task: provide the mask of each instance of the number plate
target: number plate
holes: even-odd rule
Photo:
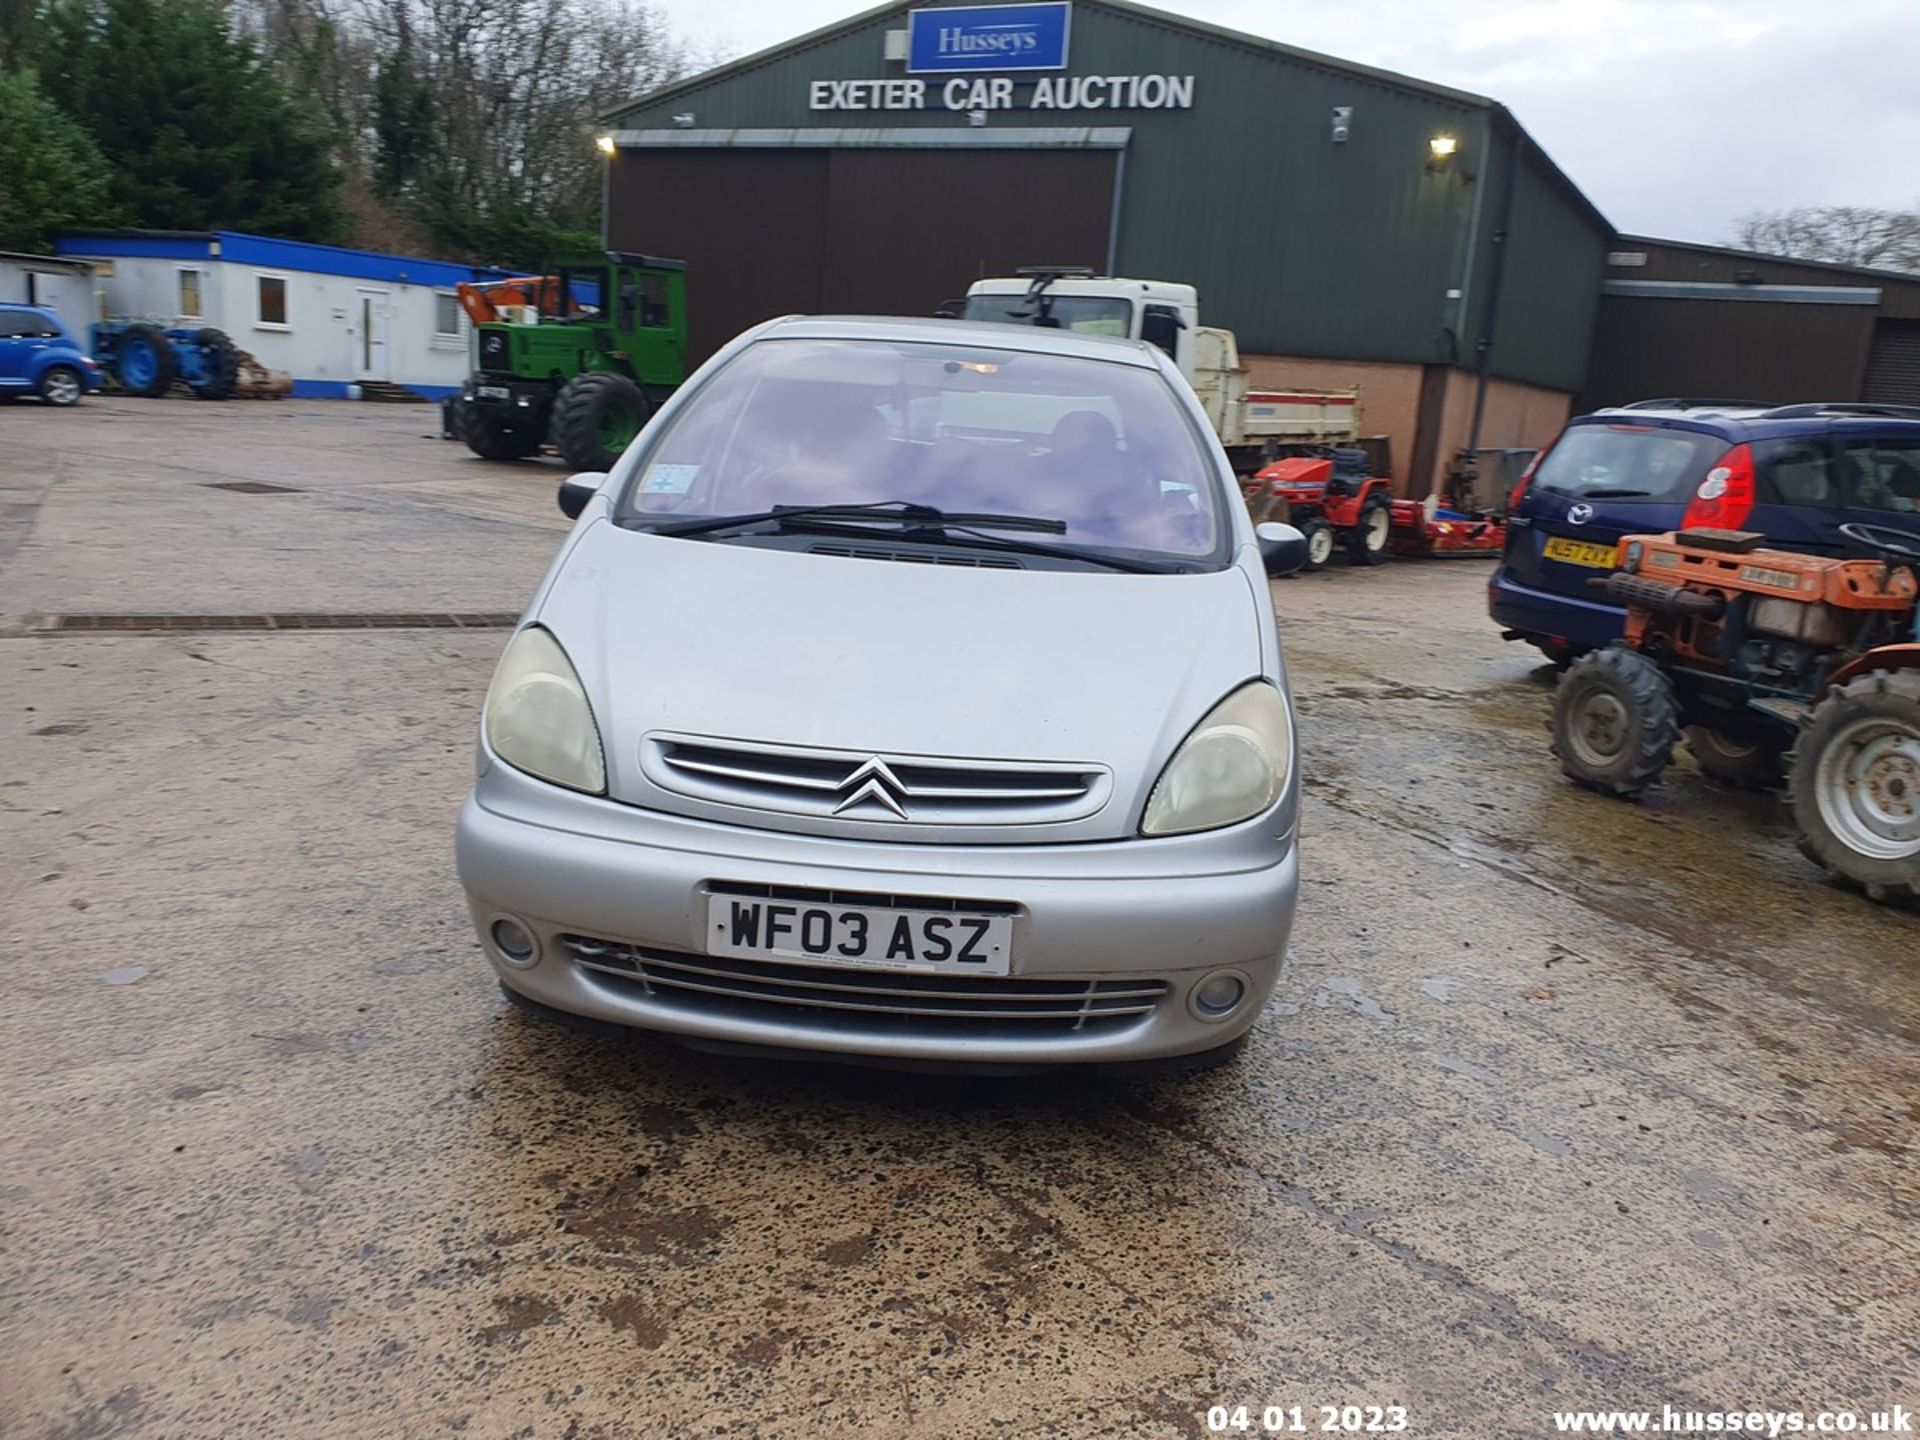
[[[923,910],[831,905],[714,894],[708,898],[707,948],[711,954],[863,969],[935,974],[1003,976],[1010,974],[1012,917]]]
[[[1545,542],[1544,558],[1568,563],[1599,568],[1614,569],[1617,550],[1616,546],[1568,539],[1564,537],[1551,537]]]
[[[510,391],[507,387],[486,385],[476,387],[476,393],[480,398],[505,400],[510,398]]]

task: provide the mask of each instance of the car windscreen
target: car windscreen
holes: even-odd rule
[[[972,321],[1030,324],[1043,323],[1049,328],[1125,338],[1130,335],[1133,307],[1130,299],[1081,296],[1050,296],[1030,301],[1023,294],[971,295],[966,301],[962,318]]]
[[[656,435],[650,435],[616,514],[623,524],[642,524],[797,507],[905,502],[946,511],[1058,521],[1063,529],[1029,539],[1181,560],[1218,555],[1227,541],[1223,492],[1200,433],[1161,372],[1133,364],[958,344],[839,339],[768,339],[746,348],[700,384]]]
[[[1583,424],[1569,427],[1541,463],[1532,484],[1539,492],[1599,500],[1685,503],[1712,463],[1730,447],[1726,439],[1699,431],[1621,424]]]

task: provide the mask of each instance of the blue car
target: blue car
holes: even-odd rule
[[[101,371],[56,314],[45,308],[17,305],[0,305],[0,396],[36,394],[48,405],[63,407],[76,405],[83,395],[100,389]]]
[[[1586,581],[1612,569],[1617,543],[1623,535],[1709,526],[1762,533],[1774,547],[1816,554],[1850,554],[1838,526],[1853,521],[1910,531],[1920,539],[1920,407],[1855,404],[1800,404],[1771,407],[1740,402],[1668,399],[1648,401],[1575,418],[1521,480],[1510,499],[1504,556],[1490,583],[1490,613],[1509,638],[1530,641],[1560,664],[1621,637],[1625,612],[1592,596]]]

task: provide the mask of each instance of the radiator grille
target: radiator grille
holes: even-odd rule
[[[579,967],[644,994],[652,1001],[687,1011],[863,1033],[1026,1038],[1078,1033],[1106,1033],[1141,1023],[1165,997],[1169,985],[1161,979],[1094,980],[940,976],[794,965],[680,953],[566,933],[559,941]]]
[[[722,803],[819,818],[939,825],[1005,825],[1059,823],[1091,815],[1105,803],[1112,783],[1104,766],[1037,762],[1010,762],[901,756],[802,748],[660,733],[646,738],[642,766],[653,782],[673,792]]]

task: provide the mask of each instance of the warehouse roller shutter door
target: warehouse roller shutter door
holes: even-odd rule
[[[971,281],[1036,263],[1106,267],[1111,227],[1116,151],[849,149],[832,151],[827,222],[825,300],[828,309],[845,313],[931,315],[944,300],[962,296]]]
[[[1862,398],[1869,403],[1891,403],[1920,405],[1920,320],[1881,320],[1877,324],[1867,366]]]
[[[608,181],[608,248],[686,260],[690,365],[704,359],[738,332],[773,315],[820,310],[828,152],[760,149],[639,149],[620,152]]]
[[[690,361],[703,360],[739,331],[772,316],[793,313],[932,315],[944,300],[960,297],[972,280],[1037,263],[1107,267],[1119,152],[1108,149],[765,148],[635,148],[622,151],[609,181],[608,240],[610,247],[686,260]]]

